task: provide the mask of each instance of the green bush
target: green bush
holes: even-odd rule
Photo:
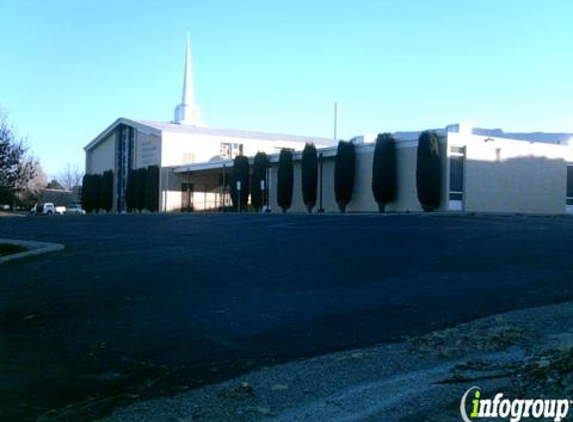
[[[92,175],[92,187],[93,207],[95,212],[99,212],[103,208],[102,199],[103,176],[99,174],[95,174],[97,175]]]
[[[347,206],[352,198],[355,175],[355,145],[351,142],[339,141],[337,152],[335,159],[334,184],[335,198],[341,212],[345,212]]]
[[[316,148],[313,144],[307,143],[304,148],[302,153],[301,168],[301,178],[303,201],[309,213],[313,211],[312,210],[316,204],[317,198],[318,170],[318,160]]]
[[[145,202],[146,190],[147,168],[138,168],[135,172],[135,187],[134,191],[135,199],[135,208],[141,213],[145,208]]]
[[[277,203],[284,213],[290,208],[292,201],[294,180],[293,159],[292,150],[284,148],[280,151],[278,164],[277,185]]]
[[[145,209],[151,212],[157,212],[159,209],[159,173],[160,171],[158,165],[154,165],[148,167],[146,171],[145,196]]]
[[[81,199],[82,207],[88,214],[94,210],[93,199],[93,192],[92,183],[93,177],[89,174],[85,174],[82,180]]]
[[[246,209],[248,203],[249,191],[249,164],[247,156],[239,156],[235,157],[233,165],[233,180],[231,184],[231,198],[235,209],[239,211]],[[241,186],[240,195],[237,189],[237,182],[241,181]],[[240,198],[240,205],[239,202],[239,196]]]
[[[442,192],[442,169],[439,144],[439,139],[435,132],[431,131],[423,131],[419,138],[417,153],[416,178],[418,199],[424,211],[429,212],[439,208]]]
[[[251,189],[251,204],[258,212],[266,204],[266,195],[268,191],[268,186],[265,185],[265,190],[261,191],[261,181],[266,181],[266,176],[268,161],[266,154],[263,152],[259,152],[254,156],[253,165]]]
[[[376,140],[375,148],[373,158],[372,181],[372,191],[380,212],[384,212],[386,204],[390,203],[395,200],[397,189],[397,170],[396,149],[395,140],[392,135],[388,133],[379,134]]]
[[[109,213],[113,207],[113,185],[114,181],[113,176],[113,171],[109,170],[104,172],[102,177],[101,196],[101,206],[105,211]]]
[[[133,212],[136,208],[136,182],[137,176],[136,178],[137,171],[134,169],[130,169],[128,172],[127,185],[125,191],[125,204],[128,212]]]
[[[83,209],[87,212],[98,212],[101,207],[102,209],[102,176],[94,174],[85,174],[82,181],[81,200]]]

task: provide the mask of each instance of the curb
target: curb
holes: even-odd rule
[[[4,262],[15,260],[37,255],[53,252],[60,251],[65,249],[64,245],[55,243],[42,242],[32,241],[27,241],[8,239],[4,239],[0,238],[0,243],[22,246],[28,248],[29,250],[20,253],[8,255],[9,256],[0,257],[0,264]]]

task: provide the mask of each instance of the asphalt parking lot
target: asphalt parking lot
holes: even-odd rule
[[[56,420],[90,420],[117,405],[195,387],[267,365],[383,341],[390,341],[503,311],[573,300],[573,218],[561,217],[382,215],[187,214],[183,215],[99,215],[56,217],[0,218],[0,237],[63,243],[66,251],[0,265],[0,421],[33,421],[40,415]]]

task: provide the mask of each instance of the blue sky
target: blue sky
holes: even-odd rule
[[[58,173],[68,161],[83,166],[83,147],[118,117],[169,121],[181,94],[186,32],[191,38],[196,99],[205,125],[330,137],[333,131],[333,104],[336,99],[340,105],[339,137],[346,138],[366,132],[427,129],[468,120],[481,127],[502,128],[507,131],[573,131],[573,2],[566,0],[356,0],[352,1],[286,0],[118,1],[106,0],[0,0],[0,59],[0,103],[22,135],[28,135],[31,148],[49,174]]]

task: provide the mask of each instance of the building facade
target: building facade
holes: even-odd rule
[[[451,211],[542,214],[561,214],[573,212],[573,148],[568,141],[571,136],[564,134],[556,139],[553,134],[536,134],[539,141],[524,139],[504,137],[499,131],[465,128],[461,125],[453,125],[443,130],[438,130],[442,171],[442,196],[438,211]],[[419,132],[396,133],[397,184],[397,197],[385,209],[390,212],[420,212],[422,208],[418,200],[416,184],[416,169],[418,138]],[[225,203],[225,199],[206,201],[199,198],[203,195],[225,194],[221,185],[215,190],[201,189],[222,180],[221,174],[232,170],[232,161],[192,164],[173,167],[170,171],[177,181],[184,180],[193,185],[198,199],[193,210],[210,210],[217,209],[212,205]],[[378,206],[372,192],[372,168],[375,142],[359,143],[355,144],[356,158],[355,169],[356,173],[352,199],[347,208],[347,212],[378,212]],[[334,166],[337,147],[318,148],[321,158],[318,208],[328,212],[338,212],[334,188]],[[290,212],[307,212],[303,202],[301,178],[301,152],[294,152],[294,191]],[[279,211],[276,193],[278,154],[272,154],[269,159],[268,193],[270,210]],[[525,139],[530,134],[522,134]]]
[[[155,165],[160,167],[160,184],[162,188],[159,209],[168,211],[181,209],[181,189],[188,190],[198,184],[189,184],[188,178],[173,170],[182,166],[210,163],[224,167],[237,155],[253,156],[260,150],[272,155],[284,148],[301,150],[307,142],[312,142],[319,146],[332,145],[334,141],[329,139],[239,130],[208,128],[199,126],[165,122],[158,122],[119,118],[90,143],[85,147],[86,157],[86,174],[100,174],[107,170],[114,171],[114,210],[121,212],[125,210],[125,194],[129,170]],[[204,175],[200,188],[204,190],[206,185],[210,191],[215,189],[211,180]],[[188,191],[194,197],[194,192]]]
[[[253,131],[211,128],[202,126],[199,110],[194,101],[189,40],[187,41],[182,95],[181,102],[175,108],[173,122],[164,122],[119,118],[103,131],[84,148],[86,156],[85,174],[100,174],[107,170],[112,170],[114,174],[114,210],[120,212],[126,211],[125,195],[129,170],[155,165],[161,167],[159,184],[162,188],[159,210],[177,210],[190,208],[184,202],[182,206],[180,190],[184,189],[191,198],[187,203],[191,206],[195,194],[189,189],[193,186],[171,170],[178,166],[217,161],[224,162],[238,155],[252,155],[261,150],[271,155],[283,148],[301,150],[308,141],[320,146],[334,145],[335,141],[318,137],[297,136],[282,134]],[[214,189],[210,182],[207,189]],[[202,190],[206,189],[203,183]]]
[[[114,211],[121,212],[126,210],[125,196],[129,170],[155,165],[160,168],[158,209],[163,212],[178,211],[211,211],[230,208],[231,203],[227,181],[232,170],[234,156],[243,155],[251,158],[260,150],[270,157],[266,187],[270,210],[277,210],[276,191],[278,153],[283,148],[294,150],[294,191],[291,211],[304,212],[306,208],[302,200],[300,161],[304,144],[311,142],[315,144],[321,158],[318,208],[330,213],[338,210],[334,193],[334,165],[337,141],[329,139],[239,130],[209,128],[201,125],[199,111],[194,102],[191,68],[191,58],[188,40],[186,53],[182,99],[175,109],[174,122],[164,122],[119,118],[85,147],[87,174],[99,174],[111,169],[114,174]],[[440,141],[443,182],[439,211],[448,211],[562,214],[573,212],[573,143],[573,134],[559,133],[505,133],[500,130],[486,130],[458,124],[437,131]],[[423,210],[417,198],[416,179],[416,158],[419,132],[397,132],[397,198],[385,208],[392,212],[413,212]],[[346,209],[350,212],[375,212],[379,209],[371,191],[372,163],[374,148],[374,136],[353,137],[356,148],[356,174],[352,200]]]

